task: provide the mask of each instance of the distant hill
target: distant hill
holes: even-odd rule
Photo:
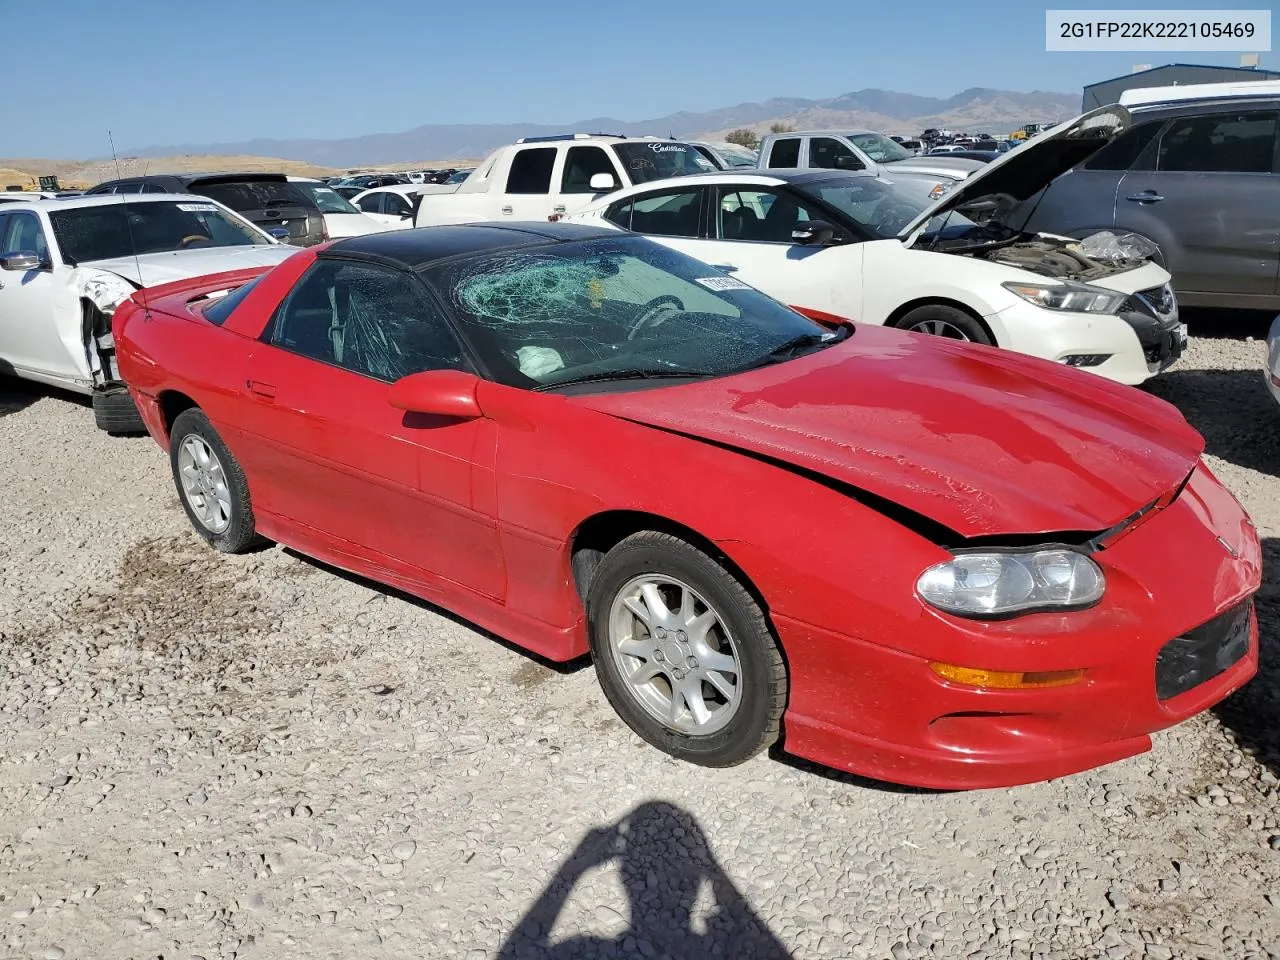
[[[761,132],[774,123],[790,123],[798,127],[866,127],[894,134],[913,134],[928,126],[957,128],[972,132],[1006,133],[1027,122],[1061,120],[1079,113],[1079,95],[1036,91],[1028,93],[972,87],[950,97],[936,98],[876,89],[863,90],[825,99],[778,98],[702,112],[680,112],[648,120],[624,121],[611,118],[594,118],[563,124],[424,125],[402,132],[338,139],[255,139],[241,142],[149,147],[125,150],[130,157],[172,157],[176,155],[225,155],[279,157],[330,168],[400,163],[420,156],[444,160],[476,157],[518,138],[567,132],[599,132],[695,138],[700,135],[719,136],[732,129],[746,126]]]

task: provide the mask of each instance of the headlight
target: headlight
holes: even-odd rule
[[[1084,284],[1069,282],[1036,284],[1017,281],[1011,281],[1001,284],[1005,289],[1042,308],[1053,310],[1108,314],[1115,313],[1126,300],[1125,294]]]
[[[997,618],[1035,610],[1077,609],[1094,604],[1101,598],[1105,589],[1105,577],[1097,564],[1084,554],[1063,548],[1021,553],[980,552],[962,554],[927,569],[917,581],[917,590],[922,599],[938,609],[964,617]]]

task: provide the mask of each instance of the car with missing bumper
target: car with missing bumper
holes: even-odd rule
[[[89,196],[0,205],[0,372],[91,396],[97,425],[112,434],[142,430],[134,405],[119,378],[110,320],[118,304],[140,288],[232,269],[276,265],[298,249],[281,244],[218,202],[199,196],[157,195],[151,196]]]
[[[760,170],[723,172],[646,184],[603,197],[568,219],[637,232],[713,265],[730,276],[804,310],[1006,348],[1083,369],[1126,384],[1139,384],[1169,367],[1182,354],[1187,340],[1168,272],[1140,252],[1113,241],[1105,245],[1041,234],[1029,234],[1006,224],[1006,215],[1079,157],[1092,154],[1125,128],[1127,111],[1099,111],[992,162],[960,184],[951,185],[919,173]]]
[[[438,604],[548,659],[564,662],[590,654],[609,702],[640,737],[677,757],[714,767],[739,763],[780,739],[788,752],[859,774],[928,787],[988,787],[1060,776],[1148,749],[1151,734],[1207,708],[1244,684],[1257,670],[1258,535],[1243,510],[1200,459],[1204,442],[1175,408],[1149,395],[1044,360],[868,325],[816,322],[691,258],[642,238],[572,223],[452,226],[369,235],[302,252],[274,269],[171,284],[114,315],[121,369],[152,436],[168,452],[178,495],[197,533],[220,551],[245,551],[261,536]]]

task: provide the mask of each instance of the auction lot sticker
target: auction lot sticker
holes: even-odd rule
[[[1137,52],[1148,51],[1193,52],[1215,51],[1264,52],[1271,50],[1272,10],[1046,10],[1046,51],[1094,51]]]

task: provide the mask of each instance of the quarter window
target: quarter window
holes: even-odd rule
[[[550,194],[552,173],[556,158],[556,147],[524,149],[517,151],[513,157],[507,183],[507,194]]]
[[[776,168],[795,168],[799,166],[800,150],[801,139],[793,137],[775,140],[771,148],[768,166]]]
[[[424,370],[461,368],[463,364],[461,350],[444,317],[416,280],[402,272],[362,264],[321,260],[309,270],[279,308],[270,328],[269,341],[283,349],[389,383]]]
[[[1210,115],[1174,120],[1165,131],[1158,150],[1157,169],[1162,171],[1270,173],[1274,162],[1277,123],[1275,114],[1257,112]]]

